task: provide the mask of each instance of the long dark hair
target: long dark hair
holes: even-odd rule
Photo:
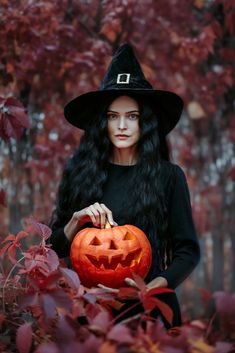
[[[137,223],[145,228],[153,230],[148,235],[151,243],[156,245],[156,240],[159,245],[159,253],[160,257],[163,261],[162,265],[165,267],[165,260],[168,256],[169,252],[169,240],[165,233],[167,229],[167,209],[163,185],[161,178],[162,166],[162,159],[169,160],[169,149],[166,139],[162,133],[158,118],[158,113],[151,106],[151,102],[145,97],[140,98],[134,94],[127,94],[138,102],[140,113],[140,137],[138,142],[137,151],[138,159],[132,181],[132,191],[135,202],[130,207],[129,212],[126,216],[129,222]],[[122,94],[118,93],[111,97],[103,104],[99,114],[95,116],[93,121],[81,139],[79,146],[65,167],[59,188],[55,213],[57,221],[64,226],[69,220],[74,212],[84,208],[96,202],[101,200],[103,193],[103,188],[107,178],[107,172],[109,160],[112,153],[112,145],[108,137],[107,126],[107,116],[106,112],[109,106],[114,99]]]

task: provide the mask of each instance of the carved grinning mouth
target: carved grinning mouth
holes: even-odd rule
[[[130,252],[123,260],[123,255],[116,255],[112,256],[110,261],[110,257],[106,256],[99,256],[98,260],[95,256],[90,255],[86,255],[90,262],[97,268],[111,269],[114,270],[118,267],[129,267],[133,266],[137,263],[138,263],[141,257],[141,249],[137,249],[137,250]]]

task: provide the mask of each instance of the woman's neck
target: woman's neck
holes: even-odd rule
[[[131,153],[128,151],[123,150],[125,149],[118,149],[120,150],[115,150],[114,149],[113,154],[110,159],[110,162],[115,164],[124,165],[135,165],[137,162],[137,157],[135,153]]]
[[[125,155],[120,153],[118,154],[113,154],[115,155],[111,156],[110,161],[111,163],[123,165],[133,165],[137,163],[137,159],[136,156],[132,155]]]

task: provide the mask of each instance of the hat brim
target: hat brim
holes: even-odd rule
[[[152,108],[162,112],[161,124],[162,132],[166,135],[175,127],[179,120],[183,109],[183,100],[176,94],[169,91],[149,89],[119,89],[100,90],[87,92],[75,98],[66,105],[64,109],[64,115],[69,123],[81,129],[85,130],[89,127],[93,117],[99,112],[100,108],[107,98],[109,98],[116,94],[123,95],[134,94],[147,97],[151,102]]]

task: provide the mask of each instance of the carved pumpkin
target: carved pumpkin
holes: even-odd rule
[[[74,269],[78,274],[82,284],[88,287],[95,286],[100,283],[106,286],[116,288],[126,285],[124,279],[128,277],[132,278],[133,272],[144,278],[147,274],[150,268],[152,261],[152,253],[150,244],[144,232],[138,228],[132,225],[127,225],[111,227],[107,221],[104,229],[90,228],[85,228],[77,233],[71,245],[70,257]]]

